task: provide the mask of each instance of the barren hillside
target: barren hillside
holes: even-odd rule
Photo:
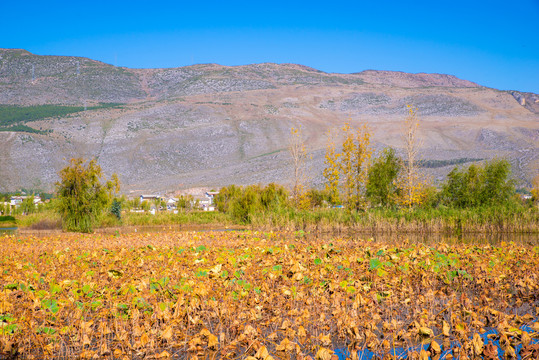
[[[209,64],[167,69],[136,69],[120,68],[85,58],[35,55],[23,50],[0,50],[0,104],[25,106],[51,104],[72,106],[69,114],[0,126],[0,192],[23,187],[37,187],[50,190],[59,170],[74,156],[97,157],[107,174],[118,172],[125,191],[168,191],[197,186],[217,187],[232,183],[239,184],[277,182],[288,185],[292,174],[287,147],[290,128],[302,126],[312,157],[309,164],[311,183],[321,185],[326,131],[348,121],[354,125],[367,122],[373,133],[372,144],[378,151],[386,146],[402,148],[402,133],[407,103],[417,106],[420,112],[424,160],[433,160],[425,171],[436,180],[444,176],[456,163],[477,159],[489,159],[496,156],[510,158],[517,179],[524,185],[531,180],[539,160],[539,95],[495,90],[446,74],[414,74],[371,70],[353,74],[330,74],[296,64],[257,64],[233,67]]]

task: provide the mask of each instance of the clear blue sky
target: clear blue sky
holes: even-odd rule
[[[103,1],[82,2],[76,1],[22,1],[4,0],[0,6],[0,48],[23,48],[40,55],[71,55],[88,57],[115,65],[140,68],[185,66],[195,63],[215,63],[233,65],[267,62],[304,64],[327,72],[351,73],[369,69],[446,73],[497,89],[539,92],[539,0],[501,1],[449,0],[427,1],[350,1],[300,2],[275,0],[270,2],[250,1],[131,1],[127,2]]]

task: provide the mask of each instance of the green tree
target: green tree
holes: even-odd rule
[[[500,204],[509,201],[515,193],[515,185],[514,181],[510,179],[511,171],[511,164],[506,160],[495,159],[484,164],[484,183],[481,190],[482,199],[483,203],[491,205],[496,204]]]
[[[34,203],[34,196],[32,195],[33,196],[29,196],[24,199],[21,205],[21,211],[25,214],[30,214],[35,212],[36,211],[36,207]]]
[[[309,189],[306,193],[306,197],[308,201],[308,206],[312,209],[316,208],[321,207],[325,204],[329,204],[330,202],[329,194],[324,190],[320,190],[312,188],[313,189]]]
[[[374,160],[369,168],[367,173],[366,196],[372,206],[381,206],[385,207],[395,205],[400,194],[401,190],[398,183],[398,177],[403,169],[403,163],[401,159],[396,156],[394,148],[386,148],[379,157]]]
[[[151,207],[151,205],[149,201],[147,200],[145,200],[140,203],[140,205],[141,209],[145,211],[149,211]]]
[[[499,205],[510,200],[512,196],[515,192],[514,181],[509,178],[511,172],[509,161],[495,159],[485,163],[483,166],[473,164],[463,169],[456,167],[447,175],[447,179],[442,188],[440,195],[442,202],[448,205],[461,208],[485,205]]]
[[[119,220],[121,220],[121,211],[122,207],[121,202],[117,199],[115,198],[112,202],[110,209],[110,212]]]
[[[111,179],[102,184],[101,179],[103,176],[101,168],[94,159],[85,164],[85,160],[81,158],[75,158],[71,160],[69,165],[61,170],[59,174],[61,181],[56,183],[57,201],[57,208],[62,220],[63,228],[68,231],[87,232],[91,232],[100,219],[110,203],[114,193],[119,192],[119,181],[117,175],[113,174]]]
[[[238,187],[234,185],[223,187],[215,198],[215,203],[218,210],[226,213],[236,220],[245,223],[251,223],[254,215],[262,213],[270,214],[276,212],[289,206],[288,199],[289,194],[282,186],[271,183],[263,188],[258,185],[252,185],[245,187]]]

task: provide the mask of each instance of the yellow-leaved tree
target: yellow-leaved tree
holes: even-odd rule
[[[326,150],[325,168],[323,174],[327,180],[326,189],[330,196],[330,201],[335,204],[338,204],[341,198],[348,208],[358,210],[365,207],[365,186],[367,175],[367,168],[372,152],[370,146],[370,133],[366,124],[354,130],[347,122],[341,129],[343,137],[342,152],[337,152],[332,134],[328,132],[328,144]]]
[[[329,197],[329,201],[334,205],[340,204],[339,183],[340,180],[339,161],[340,154],[336,152],[335,142],[333,140],[333,134],[330,129],[327,133],[327,139],[325,159],[325,167],[323,171],[323,175],[327,181],[325,185],[325,189]]]
[[[343,189],[344,195],[344,199],[349,208],[358,210],[365,207],[366,202],[364,192],[367,175],[367,167],[373,150],[369,147],[370,141],[370,133],[366,124],[356,129],[352,129],[347,122],[342,129],[345,136],[343,141],[342,154],[340,157],[340,168],[344,183]]]

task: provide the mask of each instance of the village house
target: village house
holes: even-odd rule
[[[143,201],[153,202],[157,200],[161,201],[160,200],[163,198],[159,195],[140,195],[140,200],[141,204]]]
[[[214,197],[220,192],[213,192],[209,191],[204,193],[204,196],[196,198],[195,199],[196,202],[201,209],[205,211],[214,211],[216,210],[214,202]]]
[[[19,196],[12,196],[10,199],[10,203],[9,203],[11,206],[18,207],[22,204],[24,200],[31,197],[32,196],[28,196],[23,195]],[[33,202],[35,206],[36,206],[42,202],[40,196],[33,196]]]
[[[179,199],[175,198],[169,198],[166,200],[167,210],[175,210],[177,207],[177,203]]]

